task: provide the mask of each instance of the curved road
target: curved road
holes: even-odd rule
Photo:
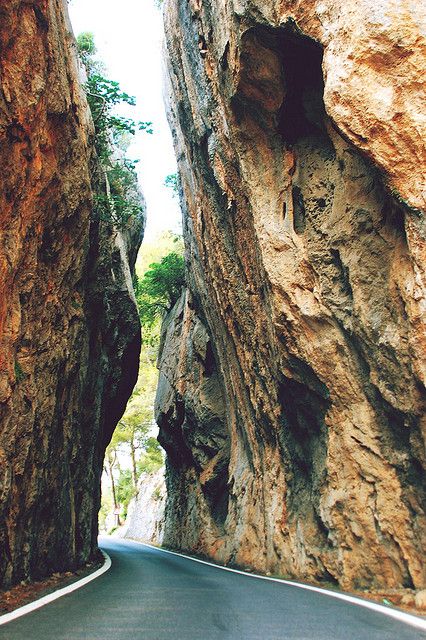
[[[112,567],[107,573],[80,589],[46,606],[15,621],[0,627],[0,640],[230,640],[418,640],[426,637],[426,633],[376,612],[318,593],[278,583],[251,578],[202,564],[128,541],[102,540],[102,546],[112,558]]]

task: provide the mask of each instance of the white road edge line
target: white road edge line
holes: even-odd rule
[[[366,608],[388,616],[402,622],[426,631],[426,620],[415,615],[398,610],[389,608],[380,604],[359,598],[348,594],[336,592],[318,587],[296,582],[250,573],[216,564],[183,554],[171,551],[135,540],[128,539],[128,540],[161,552],[174,555],[219,569],[246,576],[252,578],[276,582],[303,589],[316,592]]]
[[[22,616],[32,612],[84,586],[99,577],[111,568],[112,563],[111,559],[107,553],[101,550],[105,560],[103,566],[89,575],[67,586],[57,590],[41,598],[19,608],[9,613],[0,616],[0,626],[8,623]]]

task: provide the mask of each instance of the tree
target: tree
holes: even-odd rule
[[[170,311],[179,298],[183,287],[185,286],[185,270],[184,257],[175,252],[172,252],[162,258],[160,262],[151,264],[143,278],[138,284],[136,293],[142,324],[152,325],[159,316]]]
[[[136,494],[132,481],[131,475],[131,471],[127,469],[123,470],[120,470],[118,479],[117,484],[117,497],[124,511],[122,511],[124,519],[126,519],[128,506],[131,500]]]
[[[132,469],[132,479],[135,492],[137,489],[137,482],[138,478],[137,461],[138,452],[144,449],[148,436],[149,431],[152,427],[152,408],[146,404],[145,399],[142,395],[135,393],[129,403],[129,406],[123,417],[118,424],[113,437],[115,443],[126,445],[130,451],[130,456]]]
[[[101,530],[107,530],[107,519],[109,514],[114,511],[114,506],[112,500],[112,493],[103,491],[102,496],[102,502],[99,514],[99,525]]]
[[[136,98],[122,91],[118,82],[106,77],[104,65],[94,57],[97,51],[92,33],[84,32],[77,37],[77,47],[81,61],[85,67],[87,75],[87,81],[85,85],[86,93],[95,126],[96,137],[95,144],[99,156],[104,162],[109,163],[113,152],[113,143],[117,142],[123,133],[134,135],[138,129],[152,133],[152,122],[137,122],[133,119],[116,114],[115,106],[126,104],[136,106]]]
[[[85,89],[95,128],[95,147],[108,183],[106,190],[95,197],[95,210],[100,219],[118,228],[125,228],[130,219],[142,216],[143,210],[137,187],[137,178],[135,168],[136,162],[125,157],[129,136],[133,136],[139,129],[152,134],[151,122],[137,122],[131,118],[117,114],[117,106],[125,104],[133,106],[137,103],[134,97],[121,90],[119,83],[106,77],[104,65],[95,58],[96,50],[93,34],[86,32],[77,36],[77,46],[80,58],[86,70],[87,78]]]
[[[139,475],[143,473],[153,473],[159,470],[164,463],[164,457],[163,452],[156,438],[150,437],[146,440],[145,452],[139,461],[137,466]]]
[[[153,412],[153,400],[157,377],[157,370],[153,371],[155,364],[150,362],[147,367],[142,364],[140,370],[145,374],[140,376],[136,387],[129,402],[125,413],[119,422],[114,432],[106,453],[107,469],[111,484],[112,500],[116,512],[122,506],[125,515],[130,501],[137,493],[139,476],[142,472],[140,465],[142,459],[148,456],[146,464],[158,468],[164,462],[160,447],[151,434],[154,425]],[[121,469],[119,465],[119,455],[126,457],[129,454],[131,469]],[[117,517],[117,527],[121,522]],[[156,467],[158,460],[160,460],[160,464]]]

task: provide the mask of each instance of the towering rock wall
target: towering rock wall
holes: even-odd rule
[[[168,493],[165,544],[209,554],[218,560],[308,579],[333,581],[345,587],[423,587],[425,580],[422,552],[425,541],[424,488],[425,446],[425,210],[423,85],[425,14],[421,3],[361,1],[343,3],[332,0],[313,1],[169,0],[165,7],[170,105],[169,110],[182,182],[189,291],[166,321],[157,408],[161,442],[168,452]]]
[[[8,0],[0,5],[0,400],[0,583],[5,586],[29,577],[35,578],[85,562],[95,553],[100,477],[104,450],[136,379],[140,341],[140,330],[130,277],[141,236],[141,223],[130,225],[125,233],[116,233],[93,216],[93,191],[104,188],[93,149],[93,127],[79,81],[75,45],[68,22],[66,0]]]

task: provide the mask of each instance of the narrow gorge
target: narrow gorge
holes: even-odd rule
[[[155,406],[160,443],[166,452],[166,497],[161,472],[141,477],[126,529],[131,537],[144,529],[147,539],[224,564],[348,590],[425,589],[425,402],[426,354],[425,95],[426,13],[421,3],[362,0],[340,3],[335,0],[165,0],[165,93],[178,166],[187,283],[174,307],[163,313]],[[132,181],[132,214],[119,224],[104,214],[112,190],[94,134],[105,109],[90,112],[85,74],[69,19],[67,0],[7,0],[0,5],[0,579],[1,588],[83,566],[96,558],[101,478],[105,451],[137,382],[141,336],[135,291],[135,263],[145,228],[145,203],[136,183]]]

